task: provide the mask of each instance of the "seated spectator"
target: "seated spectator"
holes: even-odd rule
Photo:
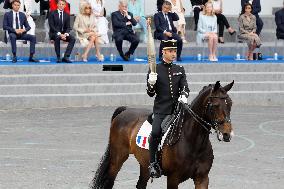
[[[206,2],[207,3],[208,0],[191,0],[192,9],[194,14],[194,18],[195,24],[194,31],[198,30],[197,29],[198,22],[200,13],[203,9]]]
[[[71,29],[70,24],[70,15],[64,12],[64,11],[66,4],[66,0],[58,0],[58,4],[57,5],[58,9],[54,11],[50,12],[48,20],[50,29],[49,33],[50,37],[50,39],[54,41],[55,50],[57,57],[57,63],[63,62],[68,63],[72,63],[69,59],[70,56],[74,46],[76,40],[75,39],[70,33]],[[61,40],[69,43],[68,44],[68,45],[63,58],[61,61],[60,54],[60,42]]]
[[[105,44],[109,44],[108,33],[109,28],[108,27],[108,21],[105,16],[104,0],[88,0],[86,1],[90,3],[93,10],[94,15],[96,16],[97,22],[96,22],[98,34],[101,36],[101,42]]]
[[[103,57],[100,53],[100,48],[99,46],[100,38],[98,34],[96,24],[96,20],[94,14],[93,14],[91,5],[88,3],[83,3],[85,4],[81,4],[80,10],[80,14],[77,15],[74,24],[74,29],[80,42],[83,46],[86,46],[86,48],[83,54],[82,53],[82,58],[84,62],[87,62],[88,53],[93,46],[95,46],[96,50],[96,56],[99,61],[103,61]]]
[[[253,60],[253,51],[254,51],[256,47],[260,47],[261,46],[261,42],[259,37],[256,33],[257,28],[256,23],[256,17],[252,14],[253,10],[252,4],[248,3],[244,5],[242,12],[239,18],[239,26],[240,30],[239,39],[244,40],[246,41],[248,46],[247,59],[249,60]]]
[[[139,39],[134,33],[132,27],[136,26],[137,22],[134,18],[132,13],[127,11],[128,4],[127,0],[120,0],[119,3],[119,10],[111,14],[111,17],[113,29],[113,37],[115,41],[116,47],[120,55],[123,59],[123,60],[128,61],[131,55],[134,54],[135,50],[137,47],[139,43]],[[128,40],[131,44],[129,50],[124,54],[122,50],[122,48],[123,40]]]
[[[157,0],[157,11],[159,11],[157,12],[162,11],[162,6],[165,0]]]
[[[283,8],[275,13],[275,22],[277,27],[276,32],[277,39],[283,39],[284,41],[284,6]],[[284,0],[283,2],[283,7],[284,5]]]
[[[186,24],[185,17],[185,10],[182,4],[182,1],[180,0],[166,0],[170,2],[171,2],[172,6],[172,12],[174,12],[178,15],[179,19],[178,21],[174,22],[174,23],[177,28],[178,33],[181,37],[183,41],[183,43],[187,43],[186,39],[185,38],[185,28]]]
[[[35,23],[32,17],[31,18],[32,8],[32,0],[20,0],[21,5],[19,10],[20,12],[24,12],[26,14],[28,23],[31,28],[27,33],[27,34],[34,35],[35,35]],[[10,8],[12,9],[12,0],[7,0],[6,2],[5,0],[4,8],[6,7],[7,9]],[[8,5],[9,4],[11,5]]]
[[[172,7],[171,3],[165,0],[162,7],[162,11],[159,12],[154,15],[154,22],[156,30],[155,30],[154,34],[154,38],[162,41],[163,40],[169,40],[173,39],[177,40],[177,61],[181,61],[181,55],[183,44],[183,42],[179,35],[177,34],[177,30],[173,23],[173,21],[178,21],[179,19],[178,15],[176,13],[172,13],[171,11]],[[162,55],[163,43],[160,44],[159,56],[159,60],[162,60]]]
[[[27,16],[27,20],[29,24],[29,25],[31,28],[27,33],[27,34],[34,35],[35,35],[35,28],[36,26],[34,21],[32,17],[31,18],[32,8],[32,0],[20,0],[21,3],[20,12],[25,12],[26,16]]]
[[[218,61],[216,54],[218,40],[217,31],[217,18],[214,14],[213,5],[210,1],[206,3],[203,11],[200,15],[199,22],[198,20],[197,37],[197,43],[199,44],[206,40],[208,40],[209,56],[209,60],[212,61]]]
[[[253,11],[252,13],[256,18],[256,23],[257,27],[256,32],[257,35],[260,35],[261,32],[263,27],[263,22],[261,18],[260,19],[259,14],[261,11],[261,7],[260,0],[241,0],[241,5],[243,10],[243,6],[244,8],[245,4],[250,3],[252,6]]]
[[[128,11],[132,13],[134,17],[134,18],[138,24],[133,28],[140,26],[142,28],[143,32],[143,42],[146,43],[147,43],[147,23],[144,12],[144,0],[129,0],[128,5]]]
[[[17,62],[17,54],[16,56],[17,51],[16,40],[23,40],[30,41],[30,53],[29,62],[38,62],[38,60],[34,59],[33,56],[35,52],[36,37],[32,35],[27,34],[27,32],[31,29],[28,23],[26,15],[22,12],[19,11],[21,5],[20,0],[13,0],[12,3],[12,9],[10,12],[6,12],[4,16],[3,23],[3,30],[9,31],[8,32],[8,34],[11,42],[13,57],[12,62],[13,60],[13,63]]]
[[[57,7],[58,3],[58,0],[49,0],[49,2],[50,12],[54,11],[58,9]],[[66,4],[65,9],[64,7],[64,12],[68,14],[69,16],[70,14],[70,4],[65,0]]]
[[[220,43],[224,43],[224,37],[223,39],[224,31],[224,27],[225,25],[227,29],[230,34],[232,35],[237,32],[232,28],[231,27],[226,17],[222,14],[223,10],[223,0],[214,0],[212,1],[215,14],[217,17],[217,23],[219,26],[219,37],[218,42]]]

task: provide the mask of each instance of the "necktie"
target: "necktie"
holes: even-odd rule
[[[60,17],[59,15],[60,22],[60,26],[62,32],[63,29],[63,21],[62,17],[63,19],[62,11],[60,11]]]
[[[167,30],[171,29],[169,27],[169,25],[168,14],[165,14],[165,18],[167,25]]]
[[[16,13],[16,29],[19,29],[19,22],[18,17],[18,13]]]

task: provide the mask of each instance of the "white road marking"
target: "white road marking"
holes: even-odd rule
[[[269,124],[284,122],[284,120],[272,120],[274,121],[269,121],[261,123],[258,128],[263,132],[270,135],[280,136],[284,137],[284,134],[278,133],[272,132],[274,131],[269,131],[266,129],[265,128],[267,125],[270,126]]]
[[[245,152],[250,150],[254,148],[255,146],[255,142],[251,139],[250,139],[247,137],[239,135],[235,135],[234,137],[237,137],[242,139],[248,142],[249,144],[248,146],[240,150],[226,153],[219,154],[215,154],[214,156],[219,157],[231,155],[233,155]]]

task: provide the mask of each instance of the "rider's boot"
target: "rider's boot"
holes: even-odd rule
[[[159,138],[151,138],[150,141],[149,145],[150,157],[150,165],[149,167],[150,177],[154,178],[158,178],[161,177],[161,169],[159,164],[158,161],[157,155],[158,147],[160,140]]]

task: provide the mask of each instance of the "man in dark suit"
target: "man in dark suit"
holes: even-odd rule
[[[50,12],[48,20],[50,29],[49,33],[50,39],[54,41],[55,50],[57,57],[57,63],[63,62],[67,63],[71,63],[70,59],[69,58],[71,54],[76,40],[75,39],[70,33],[71,29],[70,24],[70,15],[69,15],[63,11],[66,5],[66,1],[64,0],[58,0],[57,6],[59,6],[57,10]],[[60,54],[60,40],[68,42],[68,45],[63,58],[61,61]]]
[[[189,90],[185,72],[184,67],[179,65],[173,64],[173,62],[177,54],[177,42],[174,40],[169,40],[167,41],[162,41],[163,45],[163,59],[161,63],[157,65],[156,69],[157,73],[149,71],[147,77],[147,94],[151,97],[155,96],[154,105],[153,109],[154,117],[152,125],[152,130],[151,137],[149,142],[150,162],[149,170],[151,178],[157,178],[161,176],[161,170],[158,161],[157,152],[158,146],[161,140],[161,125],[166,116],[173,114],[174,108],[178,101],[182,101],[183,103],[187,103],[187,99],[189,95]]]
[[[154,38],[160,40],[168,40],[173,39],[177,40],[177,61],[181,61],[181,53],[183,45],[183,42],[181,38],[177,33],[177,30],[173,23],[173,21],[178,21],[179,19],[178,15],[176,13],[172,13],[171,10],[171,3],[167,1],[165,1],[162,7],[162,11],[155,14],[154,17],[154,22],[156,30],[155,30],[154,34]],[[162,59],[162,55],[163,43],[161,43],[159,53],[159,57],[160,61]]]
[[[113,30],[113,37],[115,41],[116,47],[120,55],[123,59],[123,60],[128,61],[130,57],[135,51],[139,43],[139,38],[135,34],[132,28],[132,26],[136,26],[137,23],[133,16],[133,14],[127,11],[127,9],[128,5],[126,0],[120,0],[119,3],[119,10],[111,14],[111,18]],[[124,54],[122,50],[123,39],[124,40],[128,40],[131,44],[129,50]]]
[[[283,3],[283,8],[276,12],[275,15],[275,22],[277,27],[276,32],[277,39],[281,39],[284,40],[284,0]]]
[[[260,0],[241,0],[241,3],[242,9],[246,3],[248,3],[252,4],[253,9],[252,14],[255,15],[256,19],[256,23],[257,27],[256,34],[259,35],[260,35],[261,32],[263,27],[263,22],[261,18],[260,19],[259,14],[261,11],[261,7]]]
[[[9,31],[8,32],[9,38],[11,42],[13,57],[12,61],[15,63],[16,61],[17,63],[17,58],[16,54],[17,50],[16,41],[19,40],[23,40],[30,41],[30,53],[29,62],[38,62],[38,60],[34,59],[33,56],[35,52],[36,37],[32,35],[27,34],[27,33],[31,28],[28,23],[27,18],[25,14],[19,11],[19,9],[21,5],[20,0],[13,0],[12,3],[12,10],[9,12],[5,13],[3,21],[3,30]]]

